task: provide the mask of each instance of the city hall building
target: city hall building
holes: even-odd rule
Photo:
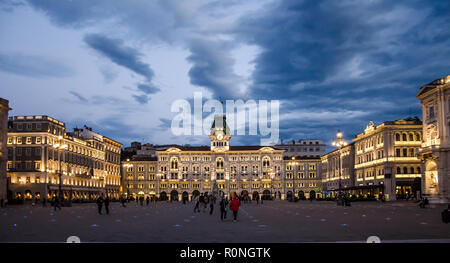
[[[71,132],[66,132],[66,124],[48,116],[16,116],[9,118],[8,124],[7,155],[8,199],[15,199],[50,198],[58,193],[60,186],[65,199],[91,200],[103,193],[115,198],[119,197],[121,184],[120,163],[121,144],[111,139],[94,132],[88,126],[81,129],[75,129]]]
[[[283,157],[284,150],[282,150],[267,146],[236,146],[230,145],[231,136],[224,116],[216,116],[212,125],[211,129],[209,146],[180,146],[176,145],[156,150],[157,157],[135,157],[123,162],[122,166],[124,175],[127,195],[135,197],[155,196],[161,200],[180,200],[184,197],[189,199],[201,193],[211,193],[216,187],[220,194],[231,196],[235,194],[245,196],[253,199],[258,196],[262,199],[286,199],[294,194],[298,197],[313,198],[320,196],[321,181],[319,172],[320,158],[306,157]]]

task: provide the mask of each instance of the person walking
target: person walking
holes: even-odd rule
[[[106,214],[109,214],[109,207],[110,199],[108,195],[107,195],[104,201],[104,203]]]
[[[227,208],[228,202],[226,198],[224,197],[223,196],[219,204],[220,206],[221,217],[220,215],[220,217],[222,222],[225,218],[226,219],[227,212]]]
[[[98,207],[98,212],[101,216],[102,214],[102,208],[104,200],[103,199],[103,194],[97,198],[96,203]]]
[[[210,215],[214,214],[213,213],[214,207],[214,199],[211,195],[211,198],[209,198],[210,202]]]
[[[195,207],[194,208],[194,213],[196,213],[198,211],[200,214],[199,204],[200,206],[200,199],[198,195],[197,194],[194,198]]]
[[[209,199],[207,195],[205,195],[204,198],[203,208],[203,212],[206,212],[207,204],[209,203]]]
[[[55,212],[58,207],[60,211],[61,209],[60,202],[58,197],[55,195],[53,198],[53,202],[54,210]]]
[[[146,205],[148,206],[150,202],[150,198],[151,197],[147,196],[146,201]]]
[[[237,218],[238,211],[239,209],[240,203],[236,196],[235,195],[232,201],[231,201],[229,206],[233,212],[234,222],[236,222]]]

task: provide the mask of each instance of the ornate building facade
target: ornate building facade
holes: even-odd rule
[[[421,87],[417,97],[421,102],[423,121],[423,140],[422,147],[419,153],[419,157],[423,160],[422,189],[424,194],[434,202],[450,202],[450,75],[446,77],[441,78]]]
[[[8,126],[8,113],[10,109],[8,104],[9,104],[8,100],[0,98],[0,199],[6,200],[7,194],[7,178],[6,174],[7,160],[7,148]]]
[[[355,150],[354,143],[349,144],[324,155],[321,157],[322,177],[322,182],[323,192],[325,192],[327,196],[334,197],[339,193],[339,189],[349,189],[355,186],[355,174],[354,170],[355,156]]]
[[[421,189],[416,185],[420,185],[421,171],[421,162],[417,155],[422,139],[422,122],[416,117],[402,120],[388,121],[376,126],[371,122],[366,128],[363,133],[358,134],[354,140],[355,154],[355,165],[354,167],[356,178],[355,186],[362,186],[359,194],[368,194],[378,196],[384,195],[385,200],[391,200],[402,199],[411,195],[415,195]]]
[[[224,116],[216,116],[211,129],[209,146],[179,146],[175,145],[157,150],[157,159],[131,159],[123,162],[122,167],[128,194],[135,196],[155,196],[162,200],[179,200],[184,197],[191,199],[195,195],[206,192],[211,193],[216,185],[218,190],[225,195],[230,196],[236,194],[254,198],[258,196],[263,199],[284,199],[293,193],[297,196],[316,197],[320,190],[320,158],[283,158],[284,151],[266,146],[230,146],[231,137]]]
[[[86,126],[82,129],[75,129],[71,132],[66,132],[66,127],[64,123],[48,116],[16,116],[9,119],[8,126],[8,156],[7,171],[9,183],[9,199],[49,198],[58,193],[60,185],[65,199],[92,199],[102,193],[106,193],[118,199],[121,182],[120,175],[120,160],[121,144],[92,131],[92,129]]]

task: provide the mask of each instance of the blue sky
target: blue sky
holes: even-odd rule
[[[318,138],[329,144],[338,129],[342,129],[349,140],[362,131],[369,121],[380,122],[421,115],[419,101],[414,97],[420,86],[450,73],[450,1],[403,1],[353,0],[349,1],[199,0],[182,1],[170,0],[150,1],[134,0],[0,0],[0,96],[9,100],[12,108],[11,115],[30,115],[47,114],[65,122],[69,128],[86,124],[98,131],[125,144],[135,140],[161,144],[172,143],[208,144],[207,136],[174,136],[170,131],[170,122],[174,114],[170,112],[170,104],[177,99],[192,99],[194,92],[201,91],[206,98],[280,100],[280,135],[282,139]],[[232,144],[258,144],[259,136],[239,136],[232,140]]]

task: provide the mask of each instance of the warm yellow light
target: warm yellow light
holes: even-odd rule
[[[62,138],[62,136],[58,136],[58,139],[61,140]]]

